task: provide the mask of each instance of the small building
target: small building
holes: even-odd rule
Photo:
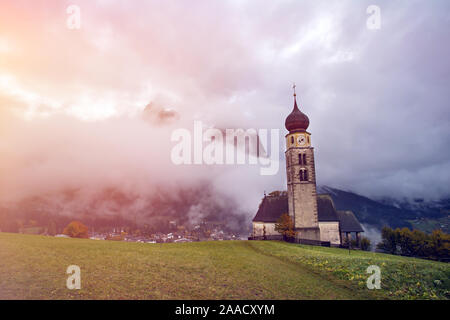
[[[67,235],[63,234],[57,234],[53,237],[67,238],[71,238]]]
[[[289,133],[285,137],[286,147],[285,158],[286,162],[287,192],[274,192],[264,198],[253,221],[253,227],[251,239],[278,239],[282,236],[275,230],[275,224],[282,214],[288,214],[292,220],[297,242],[314,244],[339,246],[345,243],[346,239],[350,240],[353,233],[359,246],[360,233],[364,231],[352,211],[337,211],[332,200],[331,196],[323,194],[317,196],[315,161],[311,135],[307,130],[309,126],[309,118],[298,108],[294,85],[294,108],[285,121],[285,126]]]
[[[352,211],[340,211],[336,210],[331,196],[327,194],[319,194],[317,197],[318,221],[320,232],[320,241],[327,242],[334,246],[342,245],[346,239],[351,239],[353,234],[358,242],[359,241],[361,232],[365,232],[364,231]],[[252,238],[259,239],[280,239],[281,235],[275,230],[275,224],[282,214],[288,213],[288,198],[285,193],[280,195],[269,195],[264,197],[261,203],[256,215],[253,220],[253,227]]]
[[[352,211],[337,211],[340,222],[340,226],[342,243],[347,239],[349,242],[352,238],[353,233],[358,246],[359,246],[361,238],[360,236],[361,232],[365,232]]]

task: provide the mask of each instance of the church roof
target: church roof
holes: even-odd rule
[[[326,194],[318,194],[317,198],[318,218],[319,222],[340,221],[340,228],[342,232],[363,232],[363,229],[354,215],[352,211],[337,211],[330,195]],[[273,223],[277,221],[281,215],[288,212],[288,199],[286,195],[276,196],[271,196],[269,195],[264,198],[261,203],[256,215],[253,220],[255,222],[269,222]]]
[[[337,214],[339,218],[341,232],[364,232],[364,231],[360,224],[355,216],[352,211],[337,211]]]
[[[288,201],[287,196],[271,196],[269,195],[264,198],[261,203],[256,215],[252,221],[265,222],[276,222],[283,213],[288,213]]]
[[[317,196],[317,203],[318,209],[319,221],[339,221],[334,204],[331,197],[327,194],[320,194],[318,195]]]

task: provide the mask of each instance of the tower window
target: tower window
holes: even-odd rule
[[[298,153],[299,160],[299,164],[301,165],[305,165],[307,164],[306,157],[306,153],[300,153],[299,155]]]
[[[299,172],[299,180],[302,181],[309,181],[308,178],[308,173],[306,169],[301,169]]]
[[[291,136],[291,144],[294,144],[294,138],[295,137]]]

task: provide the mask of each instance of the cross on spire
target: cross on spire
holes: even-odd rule
[[[294,84],[293,82],[293,88],[292,86],[294,93],[293,95],[296,96],[296,90],[295,92],[296,86],[295,82]]]

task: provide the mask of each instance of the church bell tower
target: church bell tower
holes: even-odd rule
[[[320,232],[319,228],[316,189],[316,183],[314,159],[314,150],[311,144],[311,134],[306,131],[309,125],[309,119],[304,113],[300,111],[297,105],[295,89],[294,84],[294,108],[290,115],[286,118],[285,127],[289,132],[286,136],[286,150],[285,154],[286,162],[287,181],[288,203],[289,214],[293,220],[295,229],[297,232],[297,238],[311,240],[320,240]]]

